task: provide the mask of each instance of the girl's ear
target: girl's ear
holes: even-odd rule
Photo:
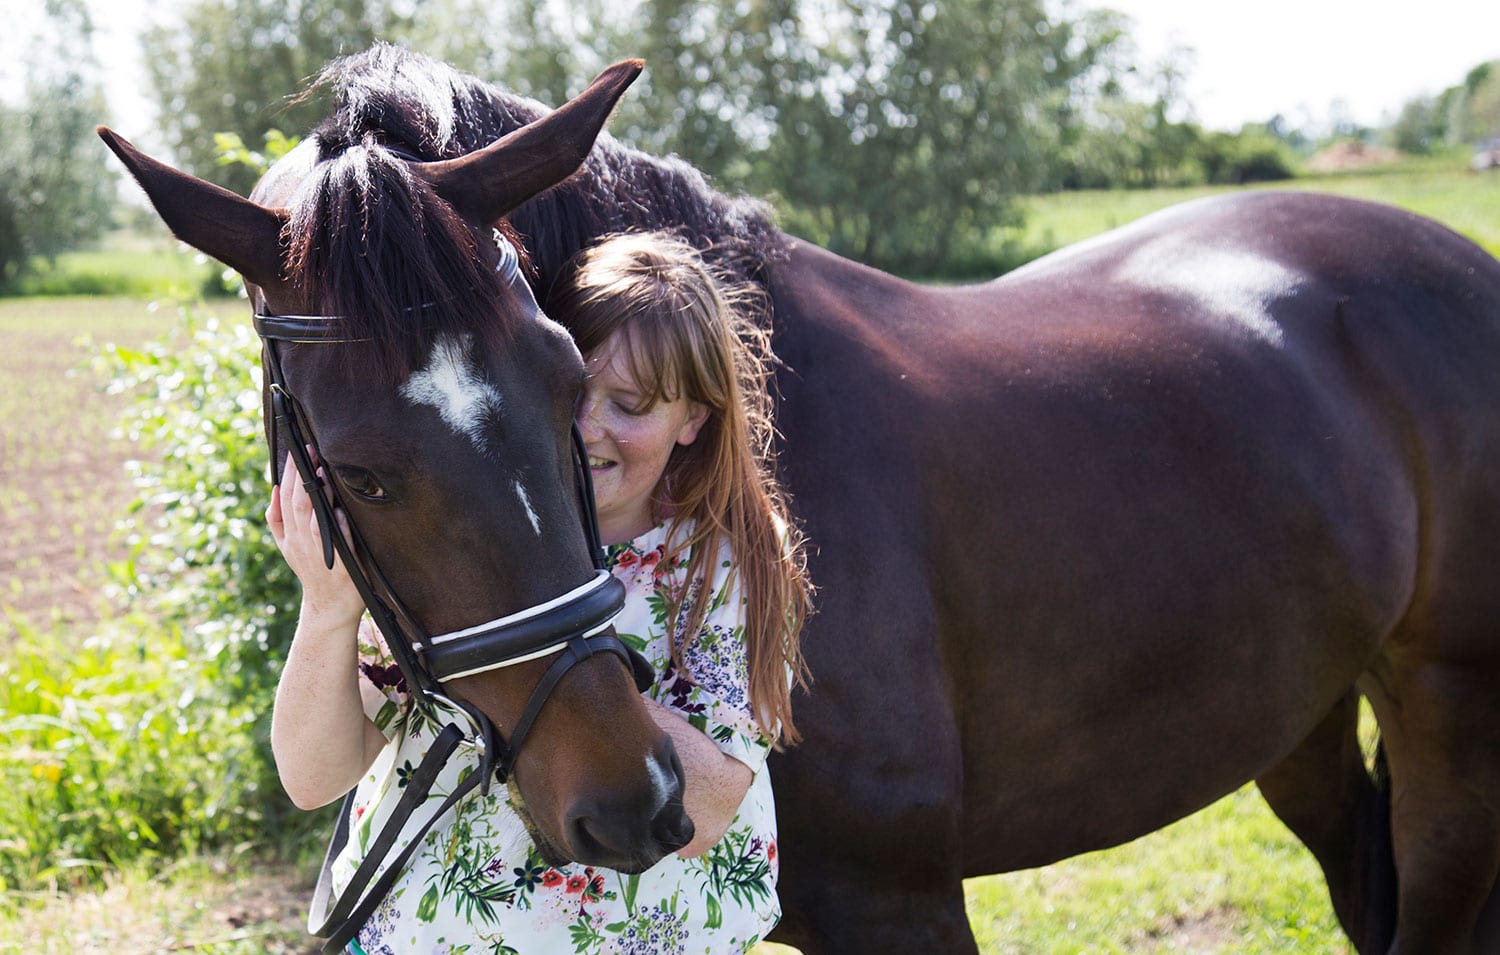
[[[690,406],[689,417],[677,436],[676,443],[684,446],[692,444],[695,440],[701,428],[708,418],[710,410],[707,406],[697,402],[692,402]]]

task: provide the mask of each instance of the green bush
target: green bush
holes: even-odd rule
[[[159,451],[155,463],[135,465],[138,496],[128,517],[130,557],[110,569],[136,615],[109,624],[84,644],[37,632],[14,620],[20,638],[0,670],[0,888],[85,878],[127,861],[246,843],[299,852],[327,820],[296,811],[281,791],[270,754],[268,729],[275,685],[295,624],[298,586],[264,528],[263,510],[269,498],[266,447],[260,430],[259,343],[249,328],[183,310],[183,325],[142,351],[109,346],[100,362],[113,376],[110,388],[137,398],[124,426],[133,442]]]
[[[133,559],[117,575],[129,598],[147,598],[155,614],[182,628],[205,661],[220,670],[225,697],[259,708],[267,724],[277,676],[295,625],[299,588],[264,526],[264,508],[269,500],[268,457],[261,426],[259,342],[247,324],[226,324],[184,309],[184,327],[140,352],[112,346],[106,359],[116,372],[112,388],[133,393],[138,399],[124,426],[131,441],[160,452],[157,463],[136,466],[137,501],[131,508],[136,527],[129,539]]]
[[[83,643],[35,631],[13,619],[20,637],[0,666],[0,864],[0,890],[51,884],[70,885],[94,881],[108,869],[138,860],[239,843],[262,828],[264,794],[249,727],[258,716],[252,708],[225,700],[218,687],[218,667],[202,661],[177,631],[133,618],[116,622]]]
[[[1195,155],[1204,172],[1204,180],[1210,184],[1244,185],[1248,183],[1285,180],[1293,177],[1294,173],[1286,146],[1267,132],[1248,126],[1237,133],[1214,132],[1204,138],[1197,148]]]

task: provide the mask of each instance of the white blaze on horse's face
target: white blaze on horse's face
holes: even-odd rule
[[[482,453],[486,451],[485,420],[500,413],[501,399],[497,390],[485,380],[480,372],[468,358],[473,337],[466,335],[460,337],[440,336],[434,343],[427,363],[423,369],[412,374],[400,389],[400,395],[414,404],[429,405],[436,408],[444,421],[457,432],[470,439]]]
[[[410,403],[435,407],[444,421],[458,433],[468,438],[481,453],[486,452],[485,429],[486,420],[500,413],[501,401],[498,391],[484,379],[479,370],[469,359],[472,336],[441,336],[435,341],[427,363],[423,369],[412,374],[399,391]],[[524,486],[518,480],[514,482],[514,490],[536,534],[541,535],[540,521]]]

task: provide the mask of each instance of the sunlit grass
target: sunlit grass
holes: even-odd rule
[[[0,893],[0,951],[60,955],[82,952],[105,952],[135,955],[173,951],[213,952],[217,955],[287,955],[319,951],[302,926],[305,898],[311,895],[311,885],[300,872],[284,864],[264,862],[246,852],[207,857],[189,857],[162,869],[130,867],[110,873],[103,888],[86,892],[38,891]]]
[[[1027,221],[1021,230],[1004,233],[996,237],[1033,250],[1050,250],[1096,235],[1177,203],[1201,197],[1251,189],[1284,189],[1325,192],[1388,203],[1432,218],[1462,233],[1494,254],[1500,255],[1500,173],[1474,173],[1464,166],[1462,156],[1447,159],[1418,161],[1365,171],[1304,177],[1284,182],[1260,184],[1249,187],[1197,187],[1172,189],[1079,191],[1022,199]]]
[[[145,231],[122,229],[107,234],[91,247],[62,254],[51,260],[35,260],[30,270],[0,291],[15,296],[60,295],[120,295],[144,298],[197,298],[212,283],[223,267],[210,264],[206,258],[177,242],[158,225],[154,224]]]
[[[971,923],[983,955],[1076,955],[1080,953],[1221,953],[1225,955],[1344,955],[1352,950],[1335,926],[1316,865],[1248,788],[1186,820],[1129,845],[1030,871],[970,880],[965,888]],[[310,860],[299,867],[261,862],[252,857],[189,860],[161,872],[130,868],[110,875],[104,888],[85,892],[0,895],[0,951],[25,939],[33,952],[86,951],[155,952],[176,945],[235,955],[253,952],[309,952],[315,949],[302,927],[314,866]],[[794,955],[795,949],[766,942],[753,955]]]
[[[989,955],[1057,955],[1183,951],[1225,953],[1317,953],[1329,955],[1351,951],[1333,916],[1320,872],[1314,860],[1273,815],[1251,786],[1168,828],[1116,849],[1084,855],[1035,870],[971,880],[966,884],[967,910],[981,950]]]

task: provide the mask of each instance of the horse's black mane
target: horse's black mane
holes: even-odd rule
[[[538,290],[543,292],[564,263],[599,237],[616,232],[664,229],[676,232],[743,277],[759,277],[766,250],[777,248],[777,234],[762,202],[716,193],[698,171],[676,157],[656,158],[624,146],[604,133],[577,176],[531,201],[509,217],[535,267]],[[426,57],[389,44],[378,44],[367,51],[335,61],[326,68],[309,91],[330,90],[335,96],[336,112],[313,132],[325,158],[374,139],[424,160],[448,159],[479,149],[504,134],[542,117],[549,109],[538,102],[502,90]]]

